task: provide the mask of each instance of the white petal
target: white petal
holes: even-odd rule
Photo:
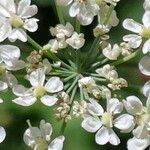
[[[83,128],[87,131],[93,133],[97,131],[102,125],[101,121],[99,119],[89,116],[87,117],[83,120],[81,125],[82,127]]]
[[[48,145],[48,150],[62,150],[63,149],[63,145],[65,138],[64,136],[60,136],[56,138],[50,143],[49,147]]]
[[[13,100],[12,101],[17,104],[23,106],[29,106],[33,105],[36,101],[36,98],[32,96],[23,96],[25,97],[20,97]]]
[[[78,2],[74,2],[71,6],[69,12],[69,13],[71,17],[74,17],[79,13],[80,5]]]
[[[112,129],[109,129],[109,140],[110,144],[115,145],[119,145],[120,144],[120,140],[116,134]]]
[[[136,33],[140,33],[142,29],[142,25],[138,23],[132,19],[125,19],[123,23],[123,27],[128,30]]]
[[[93,115],[100,116],[104,113],[104,111],[101,105],[99,104],[98,103],[96,100],[92,99],[88,100],[92,103],[87,103],[87,109],[89,113]]]
[[[134,121],[134,117],[128,114],[124,114],[120,116],[114,120],[114,126],[119,129],[122,131],[120,132],[127,132],[125,133],[132,131],[132,129],[133,129],[135,124]]]
[[[4,45],[0,46],[0,54],[4,62],[6,60],[7,62],[7,59],[13,60],[14,59],[18,59],[20,56],[20,49],[18,47],[11,45]],[[5,63],[7,63],[6,61]]]
[[[142,50],[145,55],[147,53],[150,52],[150,39],[148,40],[147,40],[143,46]]]
[[[148,10],[149,11],[150,9],[150,5],[149,0],[145,0],[144,4],[143,5],[144,9],[147,11]]]
[[[10,34],[12,29],[10,24],[8,22],[0,20],[0,42],[4,41],[9,35]],[[1,17],[0,19],[2,19]]]
[[[31,147],[35,145],[37,139],[35,138],[40,137],[41,137],[41,130],[40,132],[39,128],[35,127],[31,127],[27,129],[24,134],[23,137],[24,142],[29,146],[31,146]]]
[[[145,97],[148,97],[150,94],[150,79],[149,81],[145,83],[142,90],[143,90],[143,93]],[[149,59],[150,59],[150,58],[149,57]]]
[[[63,90],[63,83],[60,79],[59,77],[51,77],[47,82],[45,85],[46,91],[47,91],[51,93],[55,93]]]
[[[10,13],[9,12],[4,6],[0,5],[0,17],[9,17],[7,18],[11,17]],[[0,3],[1,3],[1,2],[0,1]]]
[[[147,111],[150,115],[150,94],[147,99],[146,105],[147,107]]]
[[[51,106],[55,105],[58,100],[59,99],[54,96],[53,96],[46,95],[42,97],[41,100],[42,103],[47,106]]]
[[[0,81],[0,91],[2,91],[8,88],[8,87],[7,83],[6,83],[2,81]]]
[[[109,132],[107,128],[103,127],[101,127],[98,131],[95,136],[95,140],[97,144],[102,145],[106,145],[104,144],[108,143],[109,139]]]
[[[10,73],[6,73],[5,77],[7,82],[8,86],[12,88],[12,87],[18,83],[17,79],[16,78],[13,74]]]
[[[14,0],[1,0],[0,3],[6,10],[15,14],[16,13],[16,9],[15,5]],[[7,17],[8,17],[8,16],[7,15]]]
[[[135,34],[128,34],[130,35],[125,35],[123,38],[124,41],[129,43],[130,47],[135,49],[136,48],[137,48],[141,45],[142,41],[142,40],[141,36],[139,36]]]
[[[27,35],[23,29],[13,29],[9,36],[10,37],[8,37],[11,42],[14,42],[18,39],[22,41],[22,42],[26,42],[27,40]]]
[[[145,27],[150,27],[150,11],[146,11],[143,16],[142,20]]]
[[[25,11],[26,11],[26,7],[29,7],[31,3],[31,0],[20,0],[18,4],[18,8],[17,13],[20,14]]]
[[[41,120],[40,123],[40,129],[42,136],[43,137],[47,140],[45,141],[50,141],[51,136],[52,132],[52,127],[50,123],[45,122],[45,120]]]
[[[149,140],[148,142],[149,139],[138,139],[134,137],[133,138],[128,140],[127,145],[128,150],[144,150],[148,147],[149,143]]]
[[[123,101],[125,107],[127,112],[133,115],[135,115],[141,113],[143,106],[143,105],[139,98],[135,96],[130,96],[126,98],[126,101]]]
[[[36,5],[31,5],[30,7],[31,1],[32,0],[21,0],[18,5],[18,10],[17,11],[19,16],[23,18],[28,18],[34,16],[36,13],[37,15],[38,9]]]
[[[117,114],[122,112],[123,108],[123,104],[120,102],[119,101],[117,98],[113,98],[109,100],[107,100],[107,111],[113,114]]]
[[[4,140],[6,136],[6,132],[4,128],[1,126],[0,127],[0,142],[1,144]]]
[[[12,70],[15,71],[23,69],[25,66],[25,62],[21,60],[12,60],[11,63],[12,61],[12,66],[7,65],[6,67],[8,70]]]
[[[149,76],[150,76],[150,57],[149,56],[145,56],[140,60],[139,64],[139,68],[142,74]]]
[[[24,28],[29,31],[31,32],[35,32],[38,28],[38,23],[37,25],[38,19],[32,18],[30,19],[26,19],[24,24]]]
[[[19,85],[14,85],[12,90],[15,95],[18,96],[30,96],[32,93],[30,89],[23,87],[25,86]]]
[[[134,137],[139,138],[143,138],[141,139],[148,137],[149,136],[147,128],[148,127],[144,125],[146,124],[144,124],[137,126],[133,131],[133,133]]]
[[[77,17],[78,19],[82,25],[87,25],[91,24],[94,18],[94,14],[90,11],[86,9],[88,8],[83,9],[85,8],[81,8],[85,6],[81,6],[80,11]]]
[[[29,76],[28,80],[30,81],[31,85],[36,87],[37,86],[43,86],[45,79],[45,74],[43,69],[37,69],[37,70],[32,72]]]
[[[1,97],[0,99],[0,104],[4,103],[3,102],[3,99]]]

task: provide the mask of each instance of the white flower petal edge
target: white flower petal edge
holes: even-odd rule
[[[6,136],[6,132],[4,128],[1,126],[0,127],[0,142],[1,144],[4,140]]]
[[[63,90],[63,83],[60,79],[59,77],[51,77],[47,82],[45,85],[46,92],[47,91],[51,93],[54,93],[59,92]]]
[[[149,76],[150,76],[150,57],[149,56],[145,56],[140,60],[139,64],[139,68],[142,74]]]
[[[114,120],[114,126],[119,129],[122,131],[120,132],[127,133],[128,133],[132,131],[135,125],[134,121],[134,117],[128,114],[124,114],[120,116]]]
[[[53,96],[46,95],[42,97],[41,100],[42,103],[47,106],[51,106],[55,105],[58,100],[59,99],[54,96]]]
[[[19,97],[13,100],[12,101],[17,104],[23,106],[29,106],[33,105],[36,101],[36,98],[32,96],[21,96],[23,97]]]
[[[142,30],[142,25],[138,23],[132,19],[125,19],[123,23],[123,27],[126,29],[135,33],[140,33]]]
[[[134,137],[132,139],[128,140],[127,145],[128,150],[145,150],[148,146],[150,144],[149,140],[150,142],[150,139],[138,139]]]
[[[109,142],[110,143],[113,145],[118,145],[120,143],[120,139],[118,137],[112,129],[108,129],[104,127],[101,127],[103,128],[99,128],[101,129],[96,133],[95,138],[96,143],[100,145],[104,145]]]
[[[142,112],[143,105],[139,98],[135,96],[129,96],[126,98],[126,102],[124,99],[123,101],[125,108],[127,112],[133,115],[135,115]]]
[[[81,125],[86,131],[93,133],[97,131],[102,125],[101,121],[99,119],[89,116],[87,117],[83,120],[83,121]]]
[[[64,136],[60,136],[56,138],[49,144],[48,149],[49,150],[62,150],[63,149],[63,145],[65,138]]]
[[[150,95],[150,79],[149,81],[145,83],[142,90],[143,90],[143,93],[145,97],[149,97]]]

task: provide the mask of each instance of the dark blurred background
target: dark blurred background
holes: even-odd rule
[[[4,126],[7,132],[7,137],[5,141],[0,144],[0,150],[26,150],[30,149],[24,144],[23,139],[23,134],[26,128],[28,128],[26,121],[27,119],[31,120],[32,125],[38,126],[41,119],[45,119],[47,121],[52,123],[54,129],[53,132],[53,138],[59,135],[60,127],[62,122],[56,122],[52,116],[53,112],[53,108],[45,107],[39,102],[32,106],[27,108],[19,106],[11,102],[14,96],[10,92],[0,92],[0,96],[4,98],[5,100],[3,104],[0,104],[0,125]],[[109,145],[104,146],[100,146],[96,144],[94,138],[94,134],[87,133],[86,131],[82,129],[80,125],[81,121],[76,119],[74,119],[68,123],[65,134],[66,139],[64,147],[64,150],[102,150],[109,149],[114,150],[118,149],[119,150],[126,150],[126,142],[130,135],[121,135],[121,144],[117,147],[113,147]],[[58,21],[53,0],[32,0],[32,3],[36,4],[39,9],[38,13],[36,17],[40,20],[39,23],[39,28],[37,32],[30,34],[30,36],[42,45],[46,44],[51,38],[49,31],[49,26],[55,26],[58,22]],[[140,22],[144,11],[142,7],[143,0],[121,0],[116,9],[120,23],[118,27],[112,29],[110,33],[111,38],[111,42],[122,42],[122,36],[128,32],[123,29],[121,25],[123,20],[128,17],[131,17],[136,20]],[[120,98],[122,99],[129,95],[134,95],[138,96],[145,102],[146,99],[140,94],[139,90],[140,86],[146,82],[149,79],[141,74],[138,69],[138,62],[140,58],[137,58],[123,65],[119,66],[119,75],[127,80],[130,84],[130,88],[121,92]],[[22,51],[25,57],[29,52],[30,48],[28,44],[23,44],[18,41],[14,44],[19,46]],[[92,25],[81,29],[88,36],[85,36],[91,38],[91,33],[88,32],[90,28],[92,32]],[[20,81],[22,77],[23,79],[23,75],[17,73],[17,77]],[[9,43],[6,40],[5,43]]]

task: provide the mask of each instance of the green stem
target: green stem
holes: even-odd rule
[[[42,50],[43,49],[42,46],[41,46],[28,35],[27,34],[27,39],[30,44],[37,50]]]
[[[77,84],[79,77],[76,77],[76,78],[72,84],[66,92],[67,93],[69,94],[76,84]]]
[[[80,98],[82,102],[84,99],[83,90],[80,86]]]
[[[111,4],[107,13],[104,19],[104,23],[102,24],[107,25],[108,22],[115,7],[115,6]]]
[[[130,60],[138,56],[139,54],[140,56],[141,50],[138,50],[128,56],[124,57],[125,58],[120,59],[117,61],[110,64],[110,65],[117,66]]]
[[[67,82],[72,79],[78,74],[76,73],[73,74],[63,80],[65,82]]]
[[[53,0],[55,1],[55,5],[58,17],[61,24],[65,25],[65,21],[63,15],[62,9],[61,6],[60,7],[57,3],[57,0]]]
[[[76,22],[75,26],[76,32],[80,33],[80,23],[76,18]]]

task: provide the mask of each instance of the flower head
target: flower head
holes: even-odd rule
[[[22,0],[18,2],[20,3],[15,3],[14,0],[6,0],[0,2],[0,33],[1,31],[0,41],[2,41],[6,39],[7,38],[12,42],[16,41],[18,39],[24,42],[28,41],[27,40],[27,35],[25,31],[34,32],[38,29],[38,27],[37,23],[38,19],[34,18],[30,18],[33,16],[37,13],[37,6],[33,5],[29,5],[31,4],[31,0]]]
[[[142,39],[145,39],[146,41],[143,46],[142,50],[144,54],[148,53],[150,51],[149,46],[150,48],[150,11],[146,11],[143,16],[142,23],[143,21],[143,25],[138,23],[132,19],[126,19],[123,23],[123,27],[128,30],[133,32],[137,34],[130,34],[123,37],[123,40],[127,42],[129,42],[129,43],[132,49],[133,48],[137,48],[141,45],[142,41]]]
[[[60,136],[56,138],[52,141],[51,140],[52,131],[52,127],[50,123],[45,122],[45,120],[41,120],[39,128],[37,127],[35,127],[31,126],[30,122],[28,120],[29,127],[25,132],[23,138],[25,143],[29,146],[34,150],[54,150],[52,149],[58,150],[62,150],[63,146],[63,143],[65,139],[64,136]]]
[[[20,96],[12,101],[20,105],[25,106],[29,106],[35,103],[36,100],[40,98],[42,103],[48,106],[53,106],[58,100],[58,99],[55,94],[55,93],[59,92],[63,90],[63,84],[59,77],[51,77],[45,84],[45,74],[44,70],[39,68],[35,71],[34,71],[28,76],[28,80],[29,80],[32,87],[28,89],[21,85],[17,85],[13,87],[13,92],[16,96]],[[50,94],[52,95],[48,95],[48,93]]]

